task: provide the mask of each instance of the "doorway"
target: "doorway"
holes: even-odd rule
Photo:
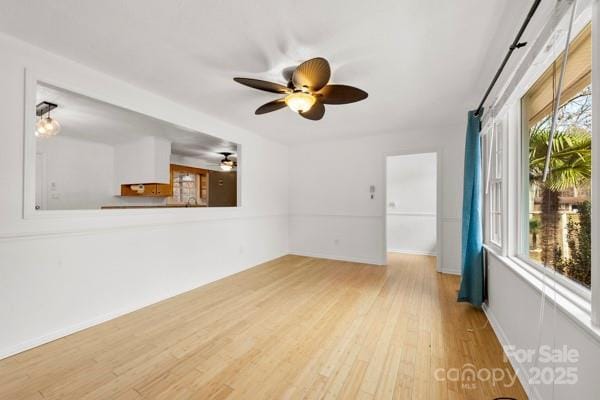
[[[397,253],[431,256],[437,257],[437,269],[440,270],[440,217],[439,207],[440,203],[439,163],[439,155],[437,151],[428,152],[392,155],[387,156],[385,164],[386,170],[385,223],[385,247],[386,255]]]

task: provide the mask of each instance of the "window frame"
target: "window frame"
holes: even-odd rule
[[[23,185],[20,208],[20,218],[25,221],[59,220],[64,221],[84,221],[86,226],[79,226],[74,230],[94,230],[98,228],[98,222],[89,223],[86,221],[100,221],[102,225],[109,222],[108,216],[132,220],[125,225],[138,224],[137,220],[143,216],[151,216],[155,218],[166,218],[161,224],[169,224],[177,220],[188,221],[191,214],[199,220],[211,218],[225,209],[240,213],[244,204],[242,185],[244,141],[235,134],[217,133],[211,135],[223,140],[235,143],[237,147],[237,205],[233,207],[167,207],[108,209],[35,210],[36,196],[35,165],[37,149],[36,139],[34,135],[36,118],[35,119],[36,95],[38,84],[49,85],[157,119],[195,131],[203,131],[188,119],[175,115],[176,106],[163,113],[158,113],[153,108],[135,101],[132,103],[130,96],[123,97],[122,93],[107,93],[99,88],[96,81],[83,81],[65,72],[50,73],[42,69],[27,67],[23,68],[24,99],[23,114],[30,117],[24,118],[22,137],[23,148],[22,173],[22,181]]]
[[[553,279],[552,271],[520,256],[523,239],[528,240],[528,221],[526,235],[522,229],[523,221],[522,214],[529,211],[528,201],[522,202],[523,169],[523,122],[521,104],[521,99],[552,63],[562,52],[561,45],[546,51],[548,43],[558,37],[558,43],[564,43],[565,24],[569,18],[565,15],[553,33],[549,35],[546,43],[536,43],[534,47],[540,52],[534,56],[525,56],[524,60],[529,63],[528,68],[519,68],[520,77],[515,77],[513,82],[509,82],[505,88],[511,92],[500,95],[500,104],[492,108],[489,114],[504,115],[504,160],[503,179],[505,203],[503,223],[504,234],[502,250],[488,241],[489,222],[487,215],[487,196],[484,195],[484,241],[486,249],[498,257],[506,268],[516,268],[522,270],[522,275],[535,288],[542,291],[544,286],[551,292],[560,293],[558,301],[568,315],[572,316],[592,332],[599,333],[600,323],[600,201],[593,201],[600,198],[600,140],[592,140],[592,153],[599,155],[592,158],[593,175],[592,180],[592,276],[590,289],[583,286],[559,274]],[[600,4],[594,3],[582,9],[575,18],[572,37],[574,40],[590,21],[592,22],[592,66],[600,65]],[[600,101],[593,102],[592,115],[592,126],[598,126],[594,121],[600,120]],[[592,74],[592,93],[600,90],[600,74]],[[489,128],[489,118],[484,125],[483,136]],[[573,312],[572,306],[584,313]],[[528,175],[526,182],[529,186]]]
[[[507,252],[507,212],[508,198],[506,178],[507,158],[507,153],[506,149],[507,141],[506,129],[507,121],[507,115],[505,113],[498,118],[493,118],[487,123],[482,135],[482,153],[484,157],[482,161],[483,166],[484,190],[483,196],[484,204],[484,242],[487,246],[492,248],[498,253],[505,256]],[[494,196],[495,192],[494,185],[499,185],[501,192],[499,199],[499,210],[494,210]],[[498,215],[498,219],[500,235],[500,240],[495,240],[493,230],[495,226],[493,222],[494,214]],[[500,174],[497,174],[498,170],[497,165],[500,165]],[[499,144],[502,148],[498,151]]]
[[[545,69],[538,74],[519,97],[517,104],[519,108],[519,115],[520,121],[517,140],[519,144],[517,155],[519,159],[519,164],[517,170],[518,176],[517,195],[517,211],[518,219],[517,228],[518,244],[514,257],[519,261],[534,268],[543,274],[547,278],[554,280],[556,283],[574,293],[587,301],[591,301],[591,295],[592,287],[588,288],[565,276],[532,260],[528,255],[529,245],[529,178],[528,174],[529,162],[528,156],[529,144],[529,128],[524,117],[525,113],[523,99],[528,90],[538,81],[545,71]],[[581,27],[572,34],[572,40],[585,28],[590,21],[588,19],[587,23],[583,23]],[[592,200],[592,225],[594,220],[593,215],[597,214],[597,208]],[[592,182],[599,179],[592,172]],[[552,57],[549,62],[550,66],[557,57]],[[594,238],[592,235],[592,248],[596,247],[594,244]],[[592,120],[595,112],[592,109]],[[592,154],[595,148],[592,144]],[[592,88],[592,96],[595,95]],[[593,272],[593,264],[591,267]]]
[[[501,110],[516,119],[516,123],[508,124],[508,130],[506,134],[505,153],[514,152],[510,155],[511,163],[516,164],[512,170],[505,173],[505,179],[515,179],[516,185],[506,186],[509,198],[509,208],[505,214],[504,225],[514,237],[508,244],[508,258],[521,267],[526,269],[531,268],[540,273],[552,283],[583,300],[590,305],[592,319],[596,325],[600,322],[600,284],[598,263],[600,250],[598,246],[598,235],[592,232],[592,280],[590,289],[531,260],[523,251],[528,248],[529,222],[529,203],[528,191],[529,185],[527,152],[523,151],[529,147],[527,124],[523,117],[523,110],[522,99],[527,92],[540,78],[546,70],[562,52],[562,48],[558,47],[551,55],[539,55],[543,60],[531,66],[506,103],[508,111]],[[575,39],[591,20],[593,25],[597,18],[592,21],[592,14],[588,11],[581,14],[575,22],[571,39]],[[592,198],[598,198],[594,195],[598,190],[600,175],[596,167],[599,157],[592,157],[593,166],[592,181]],[[598,210],[600,205],[592,200],[592,231],[599,220]],[[600,154],[598,148],[600,144],[600,140],[592,140],[592,154]],[[592,43],[598,43],[596,39],[600,34],[600,29],[592,29]],[[597,118],[598,102],[593,102],[592,121]],[[592,66],[597,59],[599,53],[592,48]],[[600,87],[593,83],[598,80],[598,74],[592,74],[592,87]],[[594,5],[594,16],[600,12],[600,7]],[[596,301],[592,300],[594,291],[596,292]],[[558,40],[564,43],[564,36]]]

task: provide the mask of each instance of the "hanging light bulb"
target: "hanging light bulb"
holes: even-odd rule
[[[50,116],[49,110],[46,118],[42,117],[37,121],[36,126],[36,130],[35,134],[37,137],[44,138],[56,136],[60,131],[61,127],[58,121]]]
[[[61,127],[59,123],[54,119],[50,115],[51,110],[57,107],[56,104],[44,101],[36,105],[36,114],[40,116],[40,119],[36,123],[36,128],[35,135],[38,137],[51,137],[57,135],[60,131]]]
[[[220,168],[224,171],[231,171],[233,167],[232,163],[227,162],[223,162],[220,164]]]
[[[286,96],[284,101],[289,108],[295,112],[305,112],[309,110],[313,106],[316,101],[315,97],[309,93],[306,93],[301,91],[297,91]]]

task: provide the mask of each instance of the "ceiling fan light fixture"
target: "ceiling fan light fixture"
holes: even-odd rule
[[[233,166],[229,164],[223,163],[222,164],[221,162],[220,167],[222,170],[227,172],[232,170]]]
[[[48,116],[45,118],[41,118],[37,121],[36,126],[36,136],[45,138],[55,136],[61,131],[61,127],[57,120]]]
[[[316,100],[314,96],[309,93],[298,91],[293,93],[292,93],[285,97],[285,102],[287,106],[295,112],[307,112],[315,104]]]
[[[234,81],[252,88],[285,96],[269,102],[262,105],[255,110],[254,115],[261,115],[273,112],[288,107],[303,118],[315,121],[322,119],[325,113],[325,105],[332,104],[349,104],[366,99],[369,95],[364,91],[353,86],[338,84],[328,84],[331,77],[331,68],[328,61],[322,57],[316,57],[303,62],[294,69],[286,87],[282,84],[251,78],[245,78],[235,77]]]

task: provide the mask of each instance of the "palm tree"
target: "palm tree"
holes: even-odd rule
[[[530,250],[532,250],[537,249],[538,239],[538,235],[540,228],[541,225],[539,219],[530,219],[529,222],[529,232],[532,236],[532,245]]]
[[[591,136],[589,131],[573,125],[562,131],[555,133],[549,172],[546,182],[542,181],[544,167],[550,134],[547,123],[543,122],[531,129],[529,144],[529,172],[530,186],[540,188],[542,201],[541,205],[542,213],[541,217],[542,261],[545,265],[551,264],[557,249],[556,234],[559,221],[559,196],[560,192],[572,187],[576,187],[589,182],[591,177]]]

